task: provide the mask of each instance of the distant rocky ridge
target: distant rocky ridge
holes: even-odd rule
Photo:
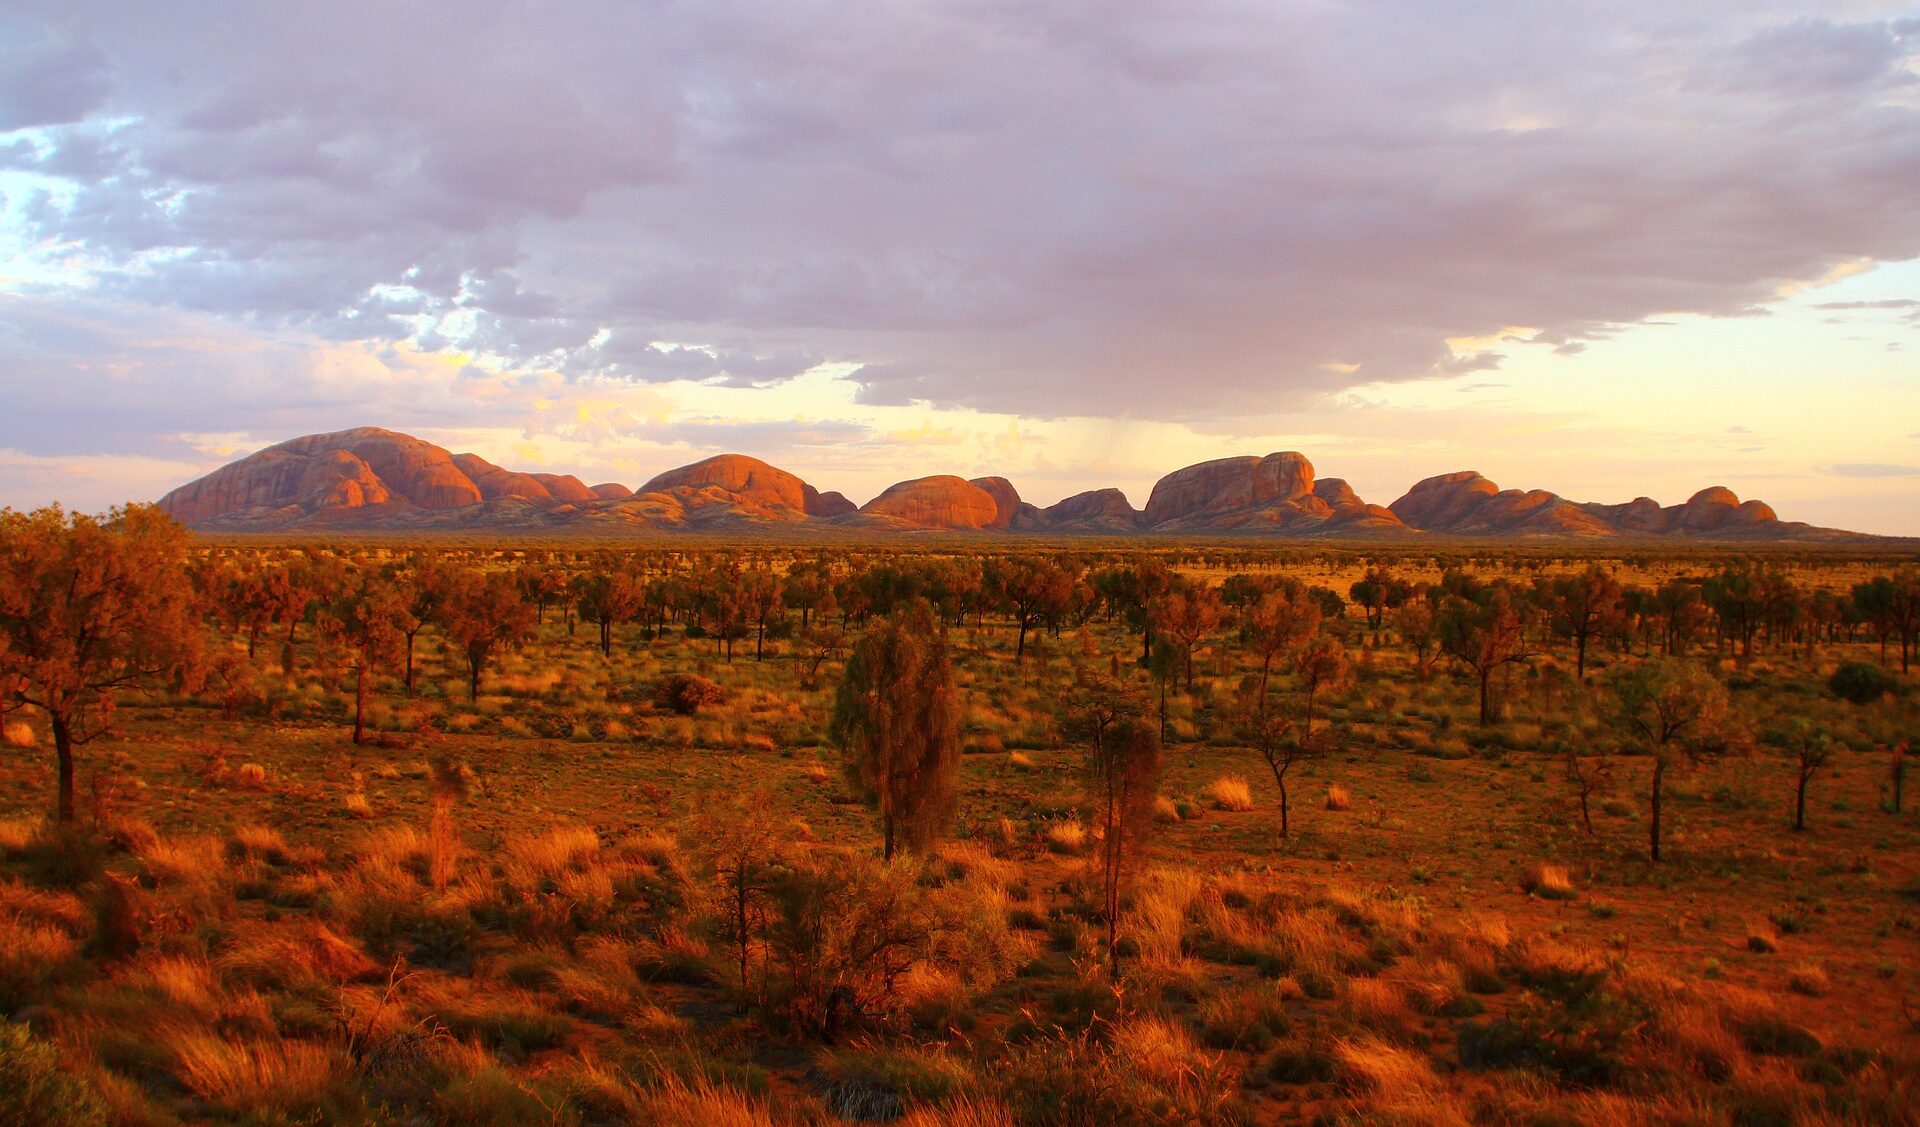
[[[189,526],[212,531],[365,530],[485,530],[613,535],[677,530],[848,529],[1096,534],[1261,534],[1278,537],[1406,538],[1429,534],[1491,538],[1633,537],[1726,540],[1832,539],[1854,535],[1781,520],[1763,501],[1742,502],[1725,487],[1703,489],[1682,505],[1663,506],[1645,497],[1622,504],[1579,503],[1545,491],[1504,490],[1471,470],[1427,478],[1388,507],[1365,503],[1341,478],[1316,479],[1311,461],[1295,452],[1218,459],[1175,470],[1156,483],[1144,510],[1136,510],[1118,488],[1087,491],[1044,508],[1025,502],[1007,478],[939,475],[898,482],[862,506],[751,456],[727,453],[659,473],[635,490],[613,482],[590,486],[571,475],[509,471],[471,453],[455,454],[416,438],[377,427],[300,437],[262,450],[170,492],[159,503]]]

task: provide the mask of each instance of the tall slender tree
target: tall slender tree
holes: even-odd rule
[[[851,649],[836,696],[829,730],[842,751],[846,780],[881,816],[885,858],[891,861],[899,844],[918,853],[935,846],[951,819],[956,799],[960,705],[945,629],[929,603],[918,598],[873,623]]]

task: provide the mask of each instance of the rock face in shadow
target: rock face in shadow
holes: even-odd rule
[[[997,529],[1006,529],[1012,527],[1022,505],[1019,494],[1010,481],[1003,477],[992,476],[973,479],[967,483],[983,490],[993,497],[996,507],[996,519],[986,527]]]
[[[1716,486],[1699,491],[1683,504],[1663,507],[1646,496],[1621,504],[1578,503],[1546,491],[1503,490],[1477,472],[1465,471],[1424,479],[1391,507],[1407,525],[1425,531],[1461,535],[1507,536],[1606,537],[1623,535],[1682,536],[1729,539],[1766,539],[1790,536],[1829,536],[1830,531],[1780,521],[1772,508],[1761,501],[1742,502],[1731,490]]]
[[[1133,507],[1122,491],[1116,488],[1104,488],[1080,493],[1040,510],[1038,527],[1074,531],[1130,532],[1139,529],[1141,513]]]
[[[898,483],[862,506],[758,459],[737,453],[719,455],[659,473],[636,491],[614,482],[589,487],[573,475],[508,470],[472,453],[456,454],[407,434],[368,427],[297,438],[256,452],[168,493],[159,504],[189,526],[220,531],[331,530],[499,530],[615,536],[657,532],[785,527],[1100,534],[1239,534],[1284,537],[1401,537],[1418,534],[1497,538],[1640,536],[1732,541],[1770,539],[1827,540],[1855,535],[1779,520],[1772,507],[1719,486],[1702,489],[1682,504],[1663,506],[1645,496],[1620,504],[1579,503],[1547,491],[1503,489],[1475,471],[1427,477],[1388,508],[1367,503],[1342,478],[1316,479],[1313,464],[1297,451],[1217,459],[1175,470],[1155,484],[1145,510],[1135,510],[1120,489],[1092,489],[1043,508],[1027,503],[1006,477],[931,476]]]
[[[1424,531],[1490,535],[1524,534],[1528,535],[1603,536],[1612,531],[1604,519],[1584,511],[1581,507],[1548,491],[1501,490],[1496,484],[1474,471],[1464,471],[1423,479],[1390,507],[1405,524]]]
[[[808,515],[818,518],[833,518],[858,511],[858,506],[838,491],[817,492],[807,504]]]
[[[956,476],[937,475],[897,483],[859,509],[861,515],[882,518],[909,528],[934,529],[982,529],[994,527],[1001,518],[1000,504],[994,495],[980,486]]]
[[[1364,504],[1340,478],[1316,484],[1312,462],[1297,452],[1279,452],[1260,458],[1248,456],[1218,459],[1183,468],[1163,477],[1156,485],[1141,518],[1143,526],[1156,531],[1237,530],[1269,529],[1297,533],[1327,532],[1337,527],[1347,532],[1392,533],[1403,523],[1388,510]]]

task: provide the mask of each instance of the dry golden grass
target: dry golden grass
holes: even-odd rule
[[[140,860],[147,873],[157,884],[190,886],[210,884],[228,876],[223,847],[218,838],[210,836],[159,839],[140,855]]]
[[[183,1086],[206,1101],[240,1110],[268,1109],[308,1110],[320,1107],[335,1075],[344,1071],[343,1064],[331,1050],[306,1042],[271,1040],[236,1041],[196,1029],[170,1030],[162,1040],[176,1058],[176,1075]]]
[[[23,817],[0,820],[0,852],[17,852],[24,849],[41,830],[45,820],[38,817]]]
[[[32,726],[24,720],[14,720],[6,723],[0,730],[0,742],[9,747],[21,749],[34,748],[37,743],[37,736]]]
[[[1565,866],[1543,862],[1536,862],[1528,866],[1520,879],[1520,886],[1523,891],[1544,899],[1557,900],[1573,899],[1575,892]]]
[[[667,1073],[658,1085],[644,1092],[641,1101],[644,1118],[639,1121],[690,1127],[777,1127],[767,1107],[746,1094],[705,1079],[688,1081]]]
[[[1039,768],[1038,763],[1028,754],[1018,751],[1008,753],[1007,762],[1012,768],[1024,772],[1036,772]]]
[[[1333,1052],[1341,1081],[1352,1092],[1395,1096],[1430,1090],[1437,1085],[1438,1080],[1429,1062],[1423,1057],[1375,1036],[1336,1041]]]
[[[1831,983],[1825,970],[1817,964],[1803,963],[1793,968],[1789,974],[1789,988],[1795,993],[1811,997],[1823,997],[1831,991]]]
[[[243,789],[259,790],[265,787],[269,778],[267,770],[259,763],[247,762],[242,764],[233,772],[232,779],[234,785]]]
[[[1390,981],[1374,978],[1352,978],[1347,981],[1344,1002],[1348,1016],[1357,1024],[1380,1035],[1398,1040],[1410,1035],[1418,1025],[1404,993]]]
[[[284,863],[288,855],[287,844],[278,830],[259,824],[247,824],[233,830],[233,851],[240,856],[250,860]]]
[[[1131,1069],[1161,1089],[1190,1088],[1212,1064],[1212,1058],[1198,1046],[1184,1024],[1156,1016],[1139,1015],[1121,1020],[1112,1030],[1111,1045],[1114,1054],[1123,1059]]]
[[[1016,1121],[1012,1112],[1005,1104],[988,1096],[958,1096],[937,1107],[917,1107],[896,1122],[899,1127],[1016,1127]]]
[[[1205,885],[1199,874],[1184,868],[1158,867],[1148,873],[1135,894],[1131,911],[1122,917],[1122,930],[1138,944],[1142,964],[1170,963],[1180,958],[1189,909],[1201,895]]]
[[[372,976],[384,968],[355,945],[318,921],[306,921],[296,924],[254,929],[235,936],[216,961],[222,973],[232,979],[264,987],[285,989],[308,984],[335,985]]]
[[[1233,776],[1223,776],[1212,781],[1205,790],[1205,795],[1216,808],[1227,811],[1242,812],[1254,809],[1250,786],[1244,778]]]
[[[1085,848],[1089,836],[1083,823],[1076,818],[1069,818],[1050,822],[1043,833],[1048,848],[1053,852],[1069,854],[1076,854]]]
[[[1350,809],[1351,803],[1351,795],[1349,789],[1339,784],[1330,784],[1327,789],[1325,808],[1331,811],[1344,811]]]

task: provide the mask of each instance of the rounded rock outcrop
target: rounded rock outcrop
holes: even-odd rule
[[[934,529],[990,529],[999,518],[999,505],[993,494],[973,483],[953,475],[935,475],[895,484],[860,508],[861,513],[890,518],[910,526]]]
[[[807,510],[807,484],[797,476],[753,457],[739,454],[722,454],[658,474],[635,491],[639,494],[669,493],[682,488],[699,489],[716,487],[736,496],[745,504],[763,509],[784,509],[803,516]]]
[[[1154,525],[1182,519],[1230,513],[1300,500],[1313,492],[1314,468],[1304,455],[1294,452],[1279,452],[1260,458],[1245,456],[1218,459],[1185,467],[1161,478],[1154,487],[1144,512],[1145,524]]]

